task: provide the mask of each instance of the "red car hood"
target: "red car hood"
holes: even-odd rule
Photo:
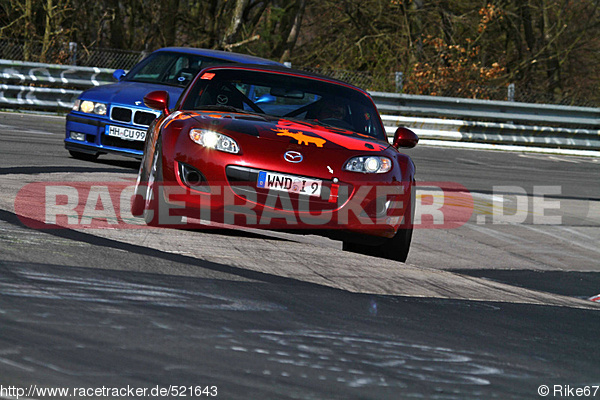
[[[205,128],[215,129],[221,132],[234,135],[241,134],[247,134],[269,140],[308,146],[313,148],[340,149],[381,152],[390,147],[389,143],[376,139],[372,137],[347,130],[333,127],[324,126],[308,121],[302,121],[268,116],[233,113],[211,112],[194,112],[187,115],[192,117]]]

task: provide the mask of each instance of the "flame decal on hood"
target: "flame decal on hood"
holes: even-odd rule
[[[278,128],[272,130],[279,136],[288,136],[297,140],[299,144],[307,144],[313,143],[318,147],[323,147],[324,143],[329,142],[336,144],[348,150],[376,151],[383,151],[389,146],[385,146],[380,142],[371,137],[359,133],[333,127],[329,128],[320,126],[316,126],[309,123],[303,123],[282,119],[277,123]]]
[[[322,147],[327,140],[317,137],[309,136],[300,131],[296,132],[291,132],[287,129],[280,128],[273,131],[279,136],[287,136],[297,140],[300,145],[305,143],[307,146],[311,143],[315,144],[317,148],[318,147]]]

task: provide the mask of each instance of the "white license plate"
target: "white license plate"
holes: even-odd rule
[[[110,136],[117,137],[125,140],[138,141],[144,141],[146,136],[146,131],[133,129],[107,125],[106,128],[106,134]]]
[[[264,171],[260,171],[258,176],[257,187],[293,193],[297,193],[312,196],[320,196],[321,194],[322,181],[303,177],[282,174]]]

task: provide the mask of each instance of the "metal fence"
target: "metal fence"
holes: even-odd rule
[[[84,66],[115,69],[120,68],[127,70],[131,68],[145,57],[149,53],[141,51],[134,51],[113,49],[95,48],[88,48],[79,44],[74,42],[64,43],[51,43],[46,49],[41,42],[26,42],[17,40],[3,39],[0,42],[0,59],[31,62],[37,62],[68,65]]]

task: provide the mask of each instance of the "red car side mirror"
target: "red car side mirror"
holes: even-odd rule
[[[169,115],[169,111],[168,107],[169,103],[169,96],[168,92],[164,91],[154,91],[149,93],[145,96],[143,100],[145,105],[150,108],[159,111],[164,112],[165,116]]]
[[[412,148],[416,146],[419,140],[418,136],[414,132],[409,129],[403,127],[399,127],[395,132],[393,142],[393,147],[398,148]]]

